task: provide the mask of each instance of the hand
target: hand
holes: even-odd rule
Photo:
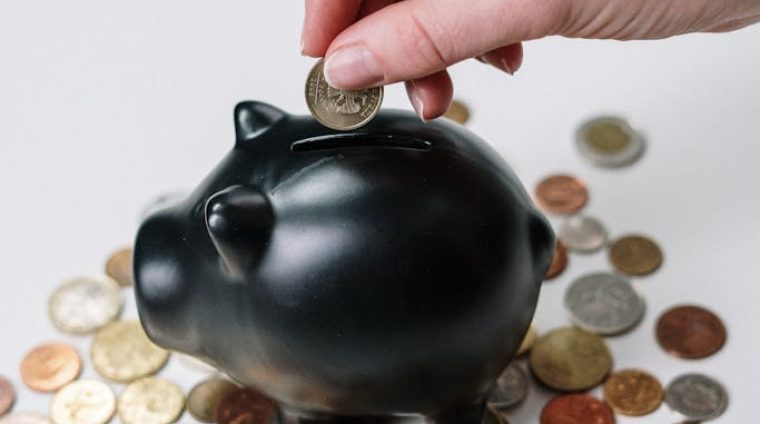
[[[326,57],[325,76],[328,82],[337,88],[356,89],[404,81],[413,107],[423,120],[438,117],[446,111],[453,93],[452,82],[446,70],[448,66],[468,58],[476,58],[512,75],[522,63],[522,41],[557,35],[569,37],[629,40],[634,39],[654,39],[692,32],[734,30],[760,21],[760,0],[403,0],[305,0],[306,9],[303,33],[303,54],[315,57]]]

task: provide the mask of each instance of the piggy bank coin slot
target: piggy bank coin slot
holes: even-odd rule
[[[294,152],[305,152],[323,150],[365,148],[397,148],[427,151],[432,148],[432,144],[428,141],[416,138],[408,137],[402,137],[391,135],[370,135],[369,134],[344,134],[320,136],[299,140],[291,144],[291,150]]]

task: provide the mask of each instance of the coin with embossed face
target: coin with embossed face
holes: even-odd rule
[[[567,218],[561,225],[558,232],[558,237],[570,251],[582,253],[592,253],[601,249],[607,241],[607,231],[601,222],[594,217],[577,215]]]
[[[728,406],[728,394],[724,386],[714,379],[702,374],[693,373],[679,376],[668,385],[665,391],[665,403],[682,419],[689,422],[705,421],[717,418],[724,413]]]
[[[36,413],[24,412],[17,412],[0,418],[0,424],[51,424],[51,421],[46,417],[42,415]]]
[[[618,413],[630,416],[639,416],[648,414],[658,409],[663,399],[663,390],[661,385],[655,377],[643,371],[634,369],[626,369],[615,372],[609,376],[603,386],[604,400]]]
[[[556,397],[549,401],[543,408],[540,419],[540,424],[615,424],[615,419],[612,410],[602,401],[592,396],[585,394],[569,394]]]
[[[61,331],[71,334],[86,334],[94,331],[117,318],[122,308],[122,296],[118,284],[110,278],[105,276],[86,276],[72,279],[65,282],[51,294],[48,304],[48,310],[51,321]]]
[[[658,320],[656,327],[656,334],[658,342],[667,352],[676,356],[688,359],[700,359],[711,355],[719,351],[725,343],[727,336],[725,327],[721,319],[711,311],[697,305],[682,305],[670,309],[663,313]]]
[[[69,384],[61,389],[55,396],[51,405],[51,415],[55,424],[104,424],[109,422],[114,414],[116,406],[115,396],[109,386],[96,380],[81,380]]]
[[[568,175],[559,174],[547,177],[540,181],[535,190],[535,197],[537,204],[544,210],[556,214],[572,214],[577,212],[585,206],[588,200],[588,191],[585,184],[578,178]]]
[[[527,395],[529,384],[528,376],[517,363],[512,362],[504,371],[498,379],[487,400],[498,409],[505,409],[513,407],[523,401]]]
[[[117,408],[119,416],[124,424],[167,424],[175,422],[184,411],[184,397],[180,388],[173,383],[162,379],[147,377],[129,384],[119,398]]]
[[[378,87],[360,90],[344,90],[333,88],[326,82],[323,71],[324,60],[319,60],[311,70],[307,79],[305,90],[307,106],[314,118],[322,124],[333,129],[345,131],[361,127],[370,121],[379,111],[383,98],[383,87]]]
[[[60,343],[50,343],[36,347],[25,356],[20,365],[20,373],[25,384],[33,390],[43,392],[54,392],[78,377],[82,369],[82,364],[78,353],[73,347]]]
[[[627,280],[615,274],[604,272],[598,272],[581,276],[572,283],[565,292],[564,305],[573,323],[587,331],[602,335],[610,335],[617,334],[629,329],[639,322],[645,313],[645,304],[643,299]]]
[[[150,341],[138,321],[119,321],[107,325],[97,332],[93,340],[90,353],[93,365],[96,371],[103,376],[109,379],[120,382],[130,382],[136,379],[153,374],[162,368],[168,360],[169,352],[157,346]]]
[[[663,261],[663,255],[661,250],[657,244],[651,239],[647,237],[639,235],[629,235],[617,239],[610,245],[609,256],[610,260],[615,268],[619,271],[628,275],[635,276],[642,276],[650,274],[658,269],[661,265]]]
[[[10,410],[14,403],[15,399],[15,391],[12,385],[8,380],[1,376],[0,377],[0,416],[4,415]]]
[[[203,381],[195,386],[190,392],[188,396],[187,403],[188,412],[197,420],[205,423],[213,423],[215,420],[215,414],[219,404],[226,395],[236,390],[240,387],[228,379],[217,377],[213,377]]]

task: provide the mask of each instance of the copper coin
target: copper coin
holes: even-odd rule
[[[218,424],[271,424],[277,415],[275,403],[270,399],[257,391],[249,388],[241,388],[228,394],[220,401],[216,413],[216,420]]]
[[[641,370],[629,369],[616,372],[610,375],[603,387],[604,399],[617,413],[629,416],[639,416],[648,414],[658,409],[662,402],[664,395],[662,385],[655,377]]]
[[[727,336],[726,329],[720,318],[709,310],[698,306],[690,305],[685,305],[672,308],[661,315],[656,326],[656,334],[659,344],[670,354],[687,359],[697,359],[709,356],[720,350],[725,343]]]
[[[545,276],[545,280],[549,280],[555,278],[561,274],[566,268],[568,264],[568,257],[567,250],[564,244],[561,240],[557,240],[555,246],[554,254],[552,260],[551,264],[547,273]]]
[[[125,247],[114,252],[108,259],[105,266],[105,270],[106,274],[118,283],[122,287],[128,287],[133,285],[133,273],[132,269],[133,249],[128,247]]]
[[[13,405],[15,400],[15,392],[13,387],[10,382],[6,379],[0,376],[0,416],[2,416],[8,412],[9,412]]]
[[[82,363],[79,355],[75,349],[69,345],[58,343],[50,343],[37,347],[27,354],[22,361],[20,368],[21,376],[25,384],[35,391],[46,392],[54,392],[77,378],[82,370]]]
[[[535,197],[539,206],[546,211],[556,214],[572,214],[578,211],[585,206],[588,200],[588,192],[584,183],[577,178],[567,175],[555,175],[543,179],[538,185],[535,192]]]
[[[549,401],[544,407],[541,414],[540,423],[543,424],[614,424],[615,420],[614,415],[609,406],[602,401],[586,394],[569,394],[556,397]]]
[[[663,261],[663,255],[661,249],[654,241],[647,237],[639,235],[627,235],[616,240],[610,245],[609,256],[610,260],[615,268],[622,273],[632,276],[642,276],[650,274],[658,269],[661,265]]]

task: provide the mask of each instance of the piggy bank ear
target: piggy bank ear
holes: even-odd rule
[[[236,107],[234,112],[236,136],[236,140],[239,142],[256,138],[267,131],[288,115],[287,113],[277,108],[266,103],[254,101],[240,102]]]

